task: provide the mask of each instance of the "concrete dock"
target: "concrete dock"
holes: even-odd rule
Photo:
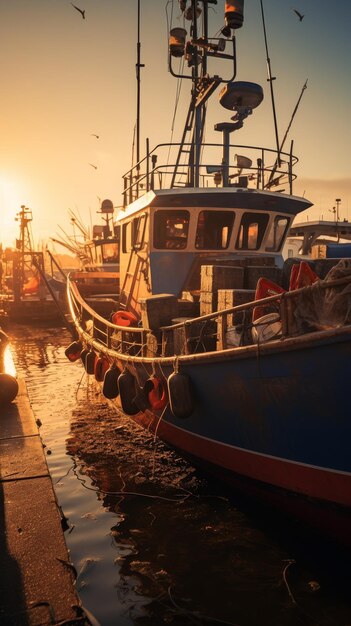
[[[19,380],[19,392],[15,401],[5,407],[0,407],[0,625],[36,626],[50,624],[89,624],[80,604],[74,585],[75,573],[70,561],[64,537],[60,514],[47,464],[41,439],[34,415],[31,409],[24,382]]]

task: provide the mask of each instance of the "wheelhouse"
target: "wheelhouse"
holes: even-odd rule
[[[281,252],[292,221],[295,215],[311,205],[307,200],[276,193],[245,189],[225,190],[178,190],[148,192],[119,214],[117,222],[121,227],[121,248],[120,261],[121,283],[121,297],[129,307],[138,310],[138,299],[161,293],[171,293],[179,298],[183,291],[198,289],[200,284],[201,265],[227,259],[232,260],[254,256],[273,257],[273,263],[279,266],[283,262]]]

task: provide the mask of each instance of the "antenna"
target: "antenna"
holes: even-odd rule
[[[282,141],[280,145],[280,152],[279,152],[276,160],[271,172],[267,186],[269,188],[274,176],[276,171],[279,166],[280,153],[282,152],[285,142],[289,132],[296,113],[298,109],[301,100],[304,92],[307,87],[307,78],[302,88],[300,95],[294,109],[289,123]]]
[[[268,49],[267,37],[266,32],[264,12],[263,5],[263,0],[260,0],[262,17],[262,21],[263,27],[265,44],[266,52],[267,70],[268,76],[268,81],[270,85],[271,98],[273,114],[276,142],[277,152],[278,157],[277,159],[279,167],[280,165],[280,147],[278,135],[277,121],[275,105],[274,96],[273,85],[273,81],[277,78],[272,76],[271,67]]]

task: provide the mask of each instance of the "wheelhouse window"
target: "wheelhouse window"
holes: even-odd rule
[[[269,219],[269,215],[264,213],[251,213],[248,212],[243,214],[241,221],[239,232],[236,244],[236,249],[247,250],[258,250],[261,246],[262,242],[267,226]]]
[[[282,245],[284,240],[290,223],[290,219],[284,216],[276,216],[269,231],[265,250],[274,252],[275,251],[279,251]]]
[[[222,250],[228,248],[235,217],[234,211],[218,211],[204,210],[199,213],[195,241],[195,247],[198,249]]]
[[[188,236],[190,215],[189,211],[183,210],[162,210],[155,212],[154,223],[154,247],[157,249],[185,249],[188,241]]]
[[[117,263],[119,258],[119,244],[115,242],[110,242],[112,243],[103,244],[102,247],[102,259],[104,263]]]

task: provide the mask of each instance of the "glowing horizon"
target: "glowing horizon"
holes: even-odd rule
[[[136,113],[136,3],[116,3],[112,0],[85,0],[86,20],[82,19],[69,3],[44,3],[40,0],[10,0],[0,0],[1,15],[0,32],[3,53],[0,59],[2,82],[2,102],[0,160],[0,243],[12,246],[17,235],[17,225],[13,218],[24,204],[33,211],[33,234],[36,241],[54,236],[60,226],[69,230],[68,208],[79,211],[86,223],[90,224],[100,206],[100,199],[110,198],[116,207],[122,204],[122,174],[130,168]],[[341,197],[340,214],[351,219],[351,181],[348,152],[351,135],[348,110],[351,97],[351,84],[348,80],[351,49],[348,26],[351,22],[351,3],[341,0],[332,16],[326,3],[310,0],[300,23],[286,0],[264,0],[266,22],[274,82],[279,132],[283,136],[304,82],[308,82],[286,146],[294,139],[294,152],[300,159],[294,193],[308,197],[316,205],[308,211],[317,216],[333,208],[336,197]],[[177,82],[167,71],[167,48],[168,36],[164,12],[165,4],[159,0],[141,0],[141,59],[144,66],[141,75],[141,148],[143,156],[147,136],[153,145],[170,141]],[[266,98],[238,133],[237,142],[274,147],[273,121],[266,71],[266,61],[258,1],[246,3],[243,27],[237,31],[238,79],[261,83]],[[189,81],[184,81],[177,110],[173,140],[179,140],[188,105]],[[228,113],[220,108],[215,94],[209,107],[206,140],[219,139],[212,129],[214,123],[228,118]],[[211,15],[216,29],[223,23],[222,4],[220,0]],[[178,4],[174,1],[173,26],[182,25]]]

